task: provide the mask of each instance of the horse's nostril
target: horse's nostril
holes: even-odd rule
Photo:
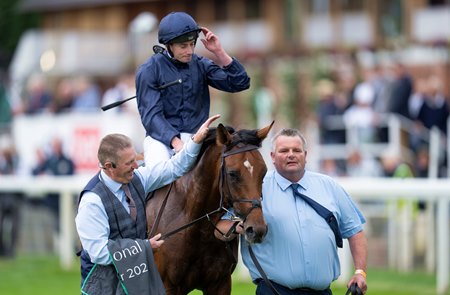
[[[248,236],[255,234],[254,233],[253,227],[249,226],[250,227],[247,227],[246,231],[245,231]]]

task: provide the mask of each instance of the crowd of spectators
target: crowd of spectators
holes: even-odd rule
[[[407,124],[401,126],[407,129],[407,145],[416,159],[421,159],[428,154],[429,145],[427,132],[433,127],[437,127],[443,136],[447,136],[447,121],[449,117],[449,99],[445,94],[442,78],[432,74],[413,77],[402,63],[392,63],[367,67],[359,66],[351,69],[344,67],[331,74],[329,78],[320,80],[316,83],[317,103],[314,110],[318,124],[321,144],[346,144],[349,140],[349,129],[353,132],[351,137],[352,143],[346,159],[339,159],[333,163],[334,159],[324,159],[322,169],[331,173],[331,167],[337,167],[333,174],[342,175],[353,175],[355,159],[360,158],[366,163],[376,161],[382,167],[382,158],[378,155],[372,155],[360,149],[360,143],[379,143],[388,141],[387,114],[394,114]],[[7,95],[2,83],[0,102],[1,107],[0,124],[5,127],[14,115],[30,115],[44,113],[51,113],[55,114],[84,112],[100,112],[100,107],[135,95],[134,72],[119,75],[114,82],[100,85],[87,76],[65,77],[51,83],[44,75],[31,75],[25,86],[19,101],[8,106]],[[134,100],[107,111],[111,113],[124,112],[133,112],[137,115],[136,101]],[[403,158],[411,167],[414,176],[423,177],[427,174],[422,164],[419,169],[417,161],[409,161]],[[365,176],[382,176],[386,174],[372,172]],[[445,169],[441,167],[439,176],[445,176]],[[444,166],[446,161],[441,156],[440,163]],[[272,108],[277,108],[278,102],[274,101]]]
[[[323,159],[321,166],[324,172],[342,176],[384,176],[391,177],[396,175],[392,168],[394,162],[396,167],[408,166],[411,171],[410,175],[416,177],[428,177],[429,145],[429,130],[434,127],[438,128],[443,141],[448,136],[447,123],[449,116],[449,98],[445,96],[443,81],[436,75],[423,75],[413,78],[406,67],[400,63],[392,63],[383,67],[377,66],[362,68],[359,80],[353,72],[342,70],[333,78],[321,80],[317,85],[318,101],[316,112],[321,144],[344,144],[351,143],[345,159],[332,158]],[[398,116],[405,135],[402,143],[410,152],[409,158],[401,154],[401,149],[395,153],[391,149],[385,151],[381,154],[371,154],[362,148],[363,144],[387,143],[389,141],[387,123],[388,114]],[[439,157],[439,177],[446,177],[446,168],[445,149],[441,149]],[[394,157],[398,158],[393,162],[383,158]]]
[[[135,91],[133,74],[124,74],[117,78],[115,83],[103,91],[99,84],[95,80],[88,76],[82,75],[71,77],[65,77],[51,83],[43,74],[33,74],[28,80],[18,100],[11,105],[12,111],[14,115],[24,114],[29,115],[44,113],[51,113],[56,114],[74,112],[95,112],[99,111],[102,105],[107,104],[124,99],[130,95],[134,95]],[[126,105],[116,108],[117,111],[128,109]]]

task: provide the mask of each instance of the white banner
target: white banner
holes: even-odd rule
[[[106,135],[112,133],[121,133],[130,137],[135,145],[137,152],[142,152],[142,145],[145,135],[145,131],[141,123],[138,115],[110,113],[96,113],[55,115],[51,114],[45,114],[29,116],[19,116],[14,119],[13,126],[13,137],[20,161],[20,174],[30,174],[34,166],[38,163],[38,152],[51,153],[50,146],[52,140],[56,137],[62,140],[65,154],[75,162],[77,174],[90,173],[98,170],[97,150],[100,140]]]

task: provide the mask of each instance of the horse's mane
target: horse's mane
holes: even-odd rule
[[[226,130],[234,137],[231,143],[227,145],[227,150],[229,150],[235,146],[241,143],[248,145],[254,145],[260,147],[263,140],[257,136],[258,130],[250,130],[244,129],[237,131],[231,126],[225,126]],[[207,135],[203,142],[197,161],[201,158],[209,146],[215,144],[216,140],[216,134],[217,127],[212,127],[214,128],[210,128]]]

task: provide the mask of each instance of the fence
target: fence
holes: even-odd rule
[[[432,205],[437,210],[434,221],[434,212],[429,216],[433,221],[434,226],[428,230],[431,245],[428,253],[430,270],[437,273],[437,282],[436,289],[438,294],[444,294],[449,287],[449,270],[450,266],[449,253],[450,245],[449,241],[450,221],[449,215],[450,201],[450,181],[446,179],[402,179],[380,178],[341,178],[337,180],[356,201],[375,201],[394,202],[400,200],[423,200]],[[61,266],[65,269],[70,268],[75,261],[73,246],[77,240],[74,225],[75,209],[75,202],[74,195],[78,194],[90,178],[85,176],[67,177],[55,177],[45,176],[32,178],[28,177],[2,176],[0,184],[0,192],[21,192],[31,196],[43,195],[48,192],[60,192],[60,224],[61,236],[59,251]],[[347,280],[352,272],[351,256],[347,247],[341,252],[342,272],[341,280]],[[408,235],[394,235],[386,242],[401,245],[408,245]],[[398,211],[394,206],[388,217],[394,223]],[[406,261],[411,258],[405,257]]]
[[[378,123],[374,126],[378,129],[385,128],[387,131],[387,137],[385,141],[376,142],[360,142],[357,129],[345,125],[341,115],[328,116],[324,124],[325,130],[341,131],[345,131],[345,142],[332,144],[320,144],[312,150],[317,150],[314,160],[314,164],[317,168],[320,166],[319,161],[325,159],[347,159],[349,152],[353,149],[357,148],[373,157],[382,157],[388,150],[402,156],[402,159],[411,162],[414,158],[414,154],[410,146],[409,137],[414,136],[428,145],[429,163],[429,177],[438,177],[438,170],[441,163],[448,168],[444,173],[450,177],[450,137],[445,137],[437,127],[434,127],[430,130],[424,127],[418,132],[413,121],[402,116],[390,113],[385,114],[378,114]],[[314,128],[317,134],[313,134],[314,142],[319,142],[318,128]],[[447,121],[447,130],[450,130],[450,117]],[[447,163],[442,163],[444,158],[446,153]]]

